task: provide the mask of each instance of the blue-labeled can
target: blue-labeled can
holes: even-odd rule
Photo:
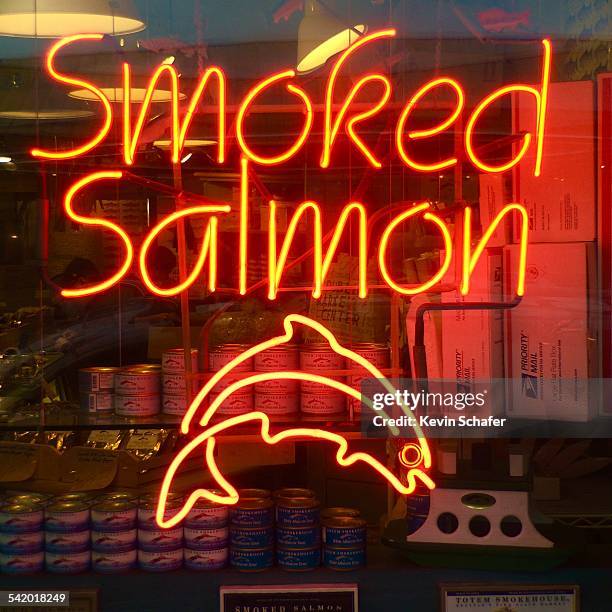
[[[299,527],[315,525],[319,523],[320,513],[320,504],[318,500],[312,497],[277,498],[276,502],[276,519],[277,525],[291,527]]]
[[[332,548],[327,546],[323,548],[323,562],[324,566],[330,569],[340,571],[349,571],[359,569],[365,565],[365,548]]]
[[[44,523],[45,531],[52,532],[67,532],[82,531],[89,528],[90,516],[90,510],[89,505],[81,501],[57,501],[48,505],[45,509],[45,518]]]
[[[45,532],[44,536],[45,544],[45,551],[53,553],[74,553],[83,552],[90,549],[90,529],[80,531],[76,531],[71,533],[65,532]]]
[[[295,527],[277,526],[276,531],[276,542],[279,547],[288,548],[312,548],[320,545],[321,537],[320,527],[316,525],[304,527]]]
[[[343,517],[338,517],[324,522],[322,532],[323,543],[328,547],[364,548],[366,544],[366,524],[365,520],[359,518]]]
[[[274,560],[274,555],[272,547],[261,549],[248,549],[230,548],[230,565],[237,570],[247,572],[256,572],[263,571],[272,567]]]
[[[406,531],[408,535],[417,531],[426,521],[429,513],[430,505],[430,493],[428,488],[423,485],[417,485],[416,490],[406,498]]]
[[[135,566],[137,558],[137,551],[134,547],[134,549],[127,551],[111,553],[110,552],[92,551],[91,556],[91,565],[93,570],[102,573],[119,573],[128,571]]]
[[[265,527],[272,524],[274,520],[273,503],[272,498],[245,498],[239,500],[237,504],[231,507],[230,512],[230,521],[232,525],[244,527]]]
[[[189,548],[196,550],[218,549],[227,547],[229,535],[227,526],[208,529],[196,529],[185,527],[184,534],[185,545]]]
[[[79,552],[69,553],[45,552],[45,570],[52,573],[71,574],[82,573],[89,569],[91,556],[89,550]]]
[[[139,550],[154,552],[167,551],[175,550],[183,545],[183,529],[180,527],[169,529],[164,529],[160,528],[154,529],[138,529],[138,546]]]
[[[12,554],[27,553],[34,553],[43,550],[43,533],[39,531],[28,533],[0,533],[0,553]]]
[[[259,549],[271,547],[273,543],[274,534],[272,526],[264,527],[246,527],[232,526],[230,530],[230,546],[241,549]]]
[[[106,500],[92,506],[91,511],[91,525],[93,530],[106,532],[111,531],[123,531],[135,529],[137,516],[137,507],[133,502],[126,500]]]
[[[43,506],[29,503],[8,503],[0,506],[0,532],[9,533],[24,533],[38,531],[42,530],[43,520]]]
[[[278,566],[287,571],[310,571],[315,569],[321,564],[321,548],[318,546],[313,548],[303,549],[291,549],[277,548],[276,555]]]
[[[227,548],[203,551],[199,550],[195,550],[185,547],[184,550],[184,564],[187,569],[199,571],[210,571],[223,568],[227,565],[229,552]]]
[[[42,550],[32,553],[24,553],[0,554],[0,573],[16,575],[36,573],[42,571],[44,564],[44,553]]]
[[[180,547],[173,550],[165,551],[150,551],[138,550],[138,564],[140,568],[146,571],[157,572],[162,572],[175,570],[181,568],[183,564],[183,548]]]
[[[137,540],[137,529],[131,529],[123,531],[103,531],[91,530],[91,544],[92,550],[99,552],[106,552],[113,553],[129,551],[136,548]]]

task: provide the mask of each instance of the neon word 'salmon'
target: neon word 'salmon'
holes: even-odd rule
[[[207,202],[181,210],[159,221],[146,237],[137,255],[129,235],[124,229],[108,220],[80,215],[74,210],[73,199],[89,186],[103,180],[121,180],[121,169],[90,173],[77,181],[65,193],[64,208],[68,216],[76,222],[112,231],[124,245],[122,261],[116,273],[94,286],[63,290],[64,297],[76,298],[104,291],[118,283],[136,262],[142,281],[153,294],[168,296],[177,295],[196,282],[208,260],[208,289],[216,290],[217,267],[218,219],[230,211],[230,205],[213,205]],[[313,125],[314,111],[310,93],[293,82],[295,71],[288,69],[262,79],[244,97],[238,107],[235,122],[236,141],[241,157],[240,237],[238,246],[239,292],[246,293],[248,245],[248,164],[263,166],[283,164],[291,159],[308,141]],[[467,157],[479,171],[490,173],[504,172],[520,163],[531,146],[535,147],[533,174],[538,177],[541,172],[552,51],[550,40],[541,41],[543,51],[541,81],[538,87],[519,83],[507,85],[489,94],[477,104],[465,123],[464,144]],[[413,295],[427,290],[440,281],[450,265],[454,247],[447,224],[424,202],[410,206],[389,221],[377,246],[379,273],[390,289],[406,295]],[[221,67],[210,66],[201,75],[184,111],[180,110],[179,74],[174,66],[162,64],[153,72],[134,122],[131,110],[131,65],[123,63],[122,146],[125,166],[133,165],[156,87],[163,78],[170,85],[171,159],[173,164],[179,163],[192,121],[206,90],[214,87],[217,113],[217,162],[223,164],[226,158],[226,105],[228,81]],[[342,129],[350,143],[374,169],[382,168],[382,163],[358,134],[360,124],[383,110],[391,95],[392,84],[386,75],[375,72],[359,78],[340,102],[336,99],[335,88],[347,61],[368,46],[395,37],[396,30],[389,28],[361,37],[335,60],[325,86],[323,112],[324,129],[320,165],[324,169],[332,165],[332,152]],[[302,202],[289,221],[288,230],[278,248],[276,206],[272,200],[269,207],[268,230],[268,297],[273,300],[278,292],[287,258],[299,223],[308,215],[312,220],[313,246],[313,282],[312,297],[320,296],[338,245],[350,219],[356,220],[359,261],[358,293],[360,298],[367,297],[366,269],[368,256],[366,235],[367,211],[361,202],[350,202],[341,212],[326,252],[322,240],[322,211],[318,203],[311,201]],[[463,114],[466,97],[462,84],[449,77],[439,77],[424,84],[409,98],[398,116],[394,140],[397,155],[406,166],[417,172],[435,172],[455,166],[459,160],[455,157],[426,162],[417,160],[409,150],[409,143],[437,136],[451,128]],[[515,93],[529,94],[535,101],[535,129],[520,136],[515,150],[507,161],[493,165],[481,159],[473,143],[482,115],[501,98]],[[439,269],[428,281],[416,286],[404,284],[393,276],[387,265],[387,251],[395,230],[404,223],[416,219],[426,221],[440,233],[445,249],[445,257]],[[153,281],[147,263],[148,250],[157,236],[178,219],[198,215],[208,219],[199,255],[188,277],[175,287],[159,287]],[[275,88],[283,88],[295,98],[305,114],[302,128],[290,146],[273,154],[257,152],[250,143],[246,120],[261,94]],[[66,160],[92,152],[107,136],[113,123],[113,108],[103,91],[90,82],[58,71],[55,66],[57,53],[66,47],[81,41],[100,41],[102,34],[82,34],[59,39],[49,50],[46,61],[47,71],[54,80],[72,88],[84,89],[101,102],[104,117],[98,132],[78,147],[60,152],[36,148],[31,151],[33,158]],[[470,277],[489,238],[506,215],[516,216],[521,229],[519,273],[517,277],[516,294],[523,295],[527,242],[527,213],[520,204],[512,203],[502,209],[473,251],[471,245],[472,226],[469,208],[464,213],[463,244],[458,246],[463,267],[460,289],[465,296],[469,291]],[[410,129],[411,117],[421,101],[438,90],[447,90],[454,95],[454,106],[442,122],[428,129]],[[378,87],[381,95],[365,110],[351,111],[355,99],[366,86]]]

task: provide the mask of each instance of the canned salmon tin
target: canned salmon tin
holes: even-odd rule
[[[321,513],[321,519],[324,523],[327,520],[338,517],[347,517],[358,518],[360,515],[360,511],[356,509],[352,508],[342,507],[330,507],[322,510]]]
[[[300,399],[300,407],[302,412],[306,414],[317,415],[323,416],[341,413],[345,411],[346,407],[345,395],[340,392],[322,393],[306,393],[302,392]]]
[[[0,533],[0,553],[11,554],[33,553],[42,550],[43,546],[43,533],[40,531],[28,533]]]
[[[244,488],[238,490],[238,495],[240,499],[255,498],[259,498],[264,499],[273,497],[270,490],[261,488]]]
[[[90,520],[90,508],[88,504],[77,501],[56,501],[45,508],[45,513],[44,525],[45,531],[54,532],[65,532],[82,531],[88,529]]]
[[[79,390],[86,394],[103,392],[112,393],[114,389],[115,381],[115,375],[119,370],[119,368],[113,367],[92,367],[80,369],[78,375]]]
[[[321,373],[331,370],[340,370],[345,369],[345,357],[337,353],[326,343],[311,343],[302,345],[300,352],[300,369],[306,372]],[[309,394],[332,394],[335,392],[331,388],[323,386],[319,383],[308,381],[301,381],[301,392]],[[344,380],[339,376],[325,374],[324,375],[335,380]]]
[[[277,347],[271,348],[255,355],[254,360],[254,370],[258,372],[274,372],[295,371],[299,370],[299,352],[296,345],[284,345]],[[299,382],[295,380],[277,379],[263,381],[255,384],[255,392],[267,394],[296,394],[299,390]]]
[[[288,499],[295,498],[314,498],[315,494],[313,490],[305,488],[293,487],[287,487],[274,491],[273,495],[274,499],[284,498]]]
[[[15,493],[8,496],[3,502],[11,504],[31,504],[45,506],[52,500],[52,496],[42,493],[29,492],[25,493]]]
[[[239,500],[237,504],[231,507],[230,512],[230,521],[232,526],[245,527],[265,527],[272,524],[274,520],[273,501],[269,498],[247,498]]]
[[[183,563],[183,547],[178,547],[173,550],[159,551],[147,551],[140,549],[138,552],[138,564],[140,568],[146,571],[157,572],[173,571],[182,567]]]
[[[80,401],[81,409],[92,413],[103,412],[111,412],[114,408],[114,394],[111,392],[107,393],[90,393],[86,394],[82,393],[80,397]]]
[[[320,511],[320,503],[314,498],[308,497],[306,498],[281,498],[277,499],[276,512],[276,521],[279,526],[292,527],[299,527],[315,525],[319,523]]]
[[[237,415],[247,413],[252,411],[254,407],[253,394],[249,389],[246,394],[234,393],[221,402],[221,403],[217,410],[218,414],[231,415]],[[210,398],[211,404],[219,395],[219,393],[211,393]]]
[[[225,344],[214,348],[209,351],[209,371],[216,372],[220,370],[231,361],[245,351],[249,347],[239,344]],[[251,357],[234,367],[232,371],[236,372],[253,371],[253,359]]]
[[[94,571],[102,573],[118,573],[125,572],[131,569],[135,566],[137,558],[137,549],[131,549],[133,550],[112,553],[97,551],[92,551],[91,556],[91,566]]]
[[[45,551],[55,553],[75,553],[89,550],[90,546],[90,529],[81,531],[67,532],[44,532]]]
[[[163,529],[159,528],[150,530],[146,529],[138,529],[138,546],[139,550],[155,552],[168,551],[174,550],[183,546],[183,527],[168,529]]]
[[[320,527],[316,525],[305,527],[293,527],[277,526],[276,531],[276,542],[278,547],[287,548],[313,548],[320,544],[321,538]]]
[[[142,417],[153,416],[159,413],[160,409],[160,395],[115,395],[114,399],[115,413],[121,416],[134,417]]]
[[[184,523],[185,528],[201,529],[206,528],[212,528],[226,525],[229,517],[229,510],[226,505],[218,504],[202,499],[197,502],[189,512],[186,517]]]
[[[287,571],[310,571],[315,569],[321,564],[321,551],[319,547],[315,547],[307,549],[286,549],[278,547],[276,555],[278,566]]]
[[[152,366],[135,366],[123,369],[115,374],[115,385],[114,390],[116,394],[123,395],[133,395],[142,396],[158,394],[160,390],[160,371],[158,367]]]
[[[273,549],[271,547],[262,549],[248,549],[230,548],[230,565],[234,568],[240,571],[251,572],[256,572],[263,571],[273,566],[274,558]]]
[[[185,372],[185,352],[183,348],[174,348],[162,352],[161,365],[162,372]],[[194,348],[190,349],[191,359],[191,372],[198,372],[198,350]]]
[[[162,389],[164,394],[186,394],[186,382],[185,373],[181,372],[173,372],[171,373],[164,373],[162,376]],[[197,393],[199,385],[198,381],[194,379],[191,383],[191,389],[193,393]]]
[[[95,496],[91,493],[79,491],[77,492],[71,492],[59,495],[54,498],[54,501],[58,502],[60,501],[71,502],[75,501],[82,502],[90,506],[93,502],[95,500]]]
[[[110,501],[106,500],[93,506],[91,510],[91,521],[92,529],[96,531],[122,531],[131,530],[136,527],[137,512],[137,508],[134,503],[127,501]]]
[[[37,552],[25,553],[0,554],[0,573],[16,575],[31,574],[42,571],[44,564],[44,553],[42,550]]]
[[[87,571],[90,565],[91,555],[89,550],[69,553],[61,552],[45,552],[45,570],[51,573],[72,574],[81,573]]]
[[[274,532],[272,526],[264,527],[242,527],[232,526],[230,533],[230,546],[243,549],[258,549],[271,547],[273,544]]]
[[[184,528],[184,536],[185,544],[188,548],[196,550],[219,549],[227,546],[229,534],[227,525],[222,527],[198,529],[187,527]]]
[[[156,519],[156,513],[158,501],[156,496],[144,496],[139,501],[137,513],[138,523],[139,529],[149,530],[159,530]],[[165,508],[164,519],[168,519],[174,515],[180,508],[182,504],[182,498],[178,497],[169,497],[166,501]]]
[[[323,562],[324,566],[332,570],[345,571],[349,571],[359,569],[365,565],[365,548],[356,548],[352,549],[342,548],[332,548],[325,546],[323,549]]]
[[[98,502],[106,501],[107,502],[126,502],[135,503],[139,497],[137,493],[133,491],[129,490],[119,490],[117,491],[113,491],[105,492],[98,496]]]
[[[258,410],[272,416],[293,415],[297,413],[300,405],[299,396],[295,393],[263,393],[256,390],[255,395],[255,405]]]
[[[185,567],[191,570],[206,571],[221,569],[227,565],[229,552],[227,548],[203,551],[190,549],[186,546],[183,551],[184,557],[184,561]]]
[[[365,547],[366,541],[366,523],[363,519],[347,517],[339,517],[330,519],[323,524],[322,535],[324,544],[331,547],[361,548]]]
[[[0,506],[0,532],[11,533],[24,533],[42,530],[43,518],[43,510],[42,506],[28,503],[10,503]]]
[[[161,403],[161,410],[163,414],[178,416],[183,416],[187,410],[188,404],[187,398],[185,394],[179,395],[181,394],[164,394]]]
[[[124,531],[103,531],[91,530],[91,540],[92,550],[100,552],[121,552],[130,550],[136,547],[137,539],[137,529],[129,529]]]
[[[335,352],[329,344],[325,343],[306,343],[301,346],[300,351],[300,366],[302,370],[310,372],[333,370],[341,370],[345,368],[345,357]]]

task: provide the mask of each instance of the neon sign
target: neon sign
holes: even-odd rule
[[[361,400],[360,392],[332,378],[300,371],[258,373],[236,381],[222,390],[210,404],[200,419],[199,426],[204,429],[195,435],[175,456],[165,475],[162,485],[155,519],[160,527],[171,528],[184,518],[199,499],[204,499],[221,504],[234,504],[239,500],[237,491],[217,466],[214,455],[216,436],[229,429],[248,423],[259,422],[261,439],[267,444],[273,445],[289,439],[315,439],[331,442],[337,445],[336,458],[339,465],[347,467],[359,462],[365,463],[377,472],[400,494],[407,495],[414,491],[418,480],[431,490],[436,486],[426,472],[431,466],[431,454],[427,442],[418,426],[414,427],[418,442],[406,444],[402,450],[402,463],[406,469],[406,483],[402,482],[389,468],[366,452],[349,452],[349,441],[341,435],[321,429],[303,427],[284,429],[274,434],[270,434],[270,420],[265,413],[257,411],[224,419],[218,423],[210,423],[222,402],[241,388],[272,379],[309,381],[333,388],[355,399]],[[181,432],[188,435],[194,427],[194,420],[199,409],[211,395],[214,388],[242,363],[260,352],[291,342],[299,325],[307,326],[322,336],[336,353],[341,354],[355,366],[363,368],[374,378],[381,379],[383,384],[392,392],[393,387],[379,370],[365,358],[341,345],[330,331],[318,322],[299,314],[292,314],[285,317],[284,324],[285,333],[253,346],[234,358],[211,377],[193,400],[182,421]],[[183,461],[200,447],[203,448],[207,468],[215,482],[215,488],[194,490],[175,515],[168,516],[166,504],[173,480]],[[417,456],[411,460],[406,459],[409,452]],[[217,486],[221,493],[215,490]]]
[[[406,484],[370,454],[350,451],[344,436],[319,429],[302,428],[286,429],[272,435],[268,416],[258,411],[210,424],[222,400],[239,389],[273,377],[306,380],[331,387],[359,400],[361,393],[337,381],[305,372],[259,373],[233,382],[213,399],[198,424],[203,428],[175,457],[163,482],[157,514],[158,525],[169,528],[180,521],[200,497],[223,504],[235,504],[239,495],[214,462],[215,437],[230,428],[259,421],[261,440],[272,445],[288,439],[321,439],[337,445],[336,460],[344,467],[362,461],[375,470],[399,493],[410,494],[419,480],[431,489],[435,485],[425,472],[431,465],[431,453],[420,430],[415,431],[419,443],[408,443],[398,457],[406,472]],[[231,211],[230,205],[204,200],[156,221],[137,251],[129,235],[121,226],[101,218],[87,217],[76,212],[73,200],[100,181],[120,181],[125,177],[121,168],[90,173],[74,182],[63,196],[64,211],[75,222],[113,232],[122,244],[122,260],[117,271],[104,280],[88,287],[61,290],[64,297],[79,298],[103,292],[119,283],[134,265],[147,289],[156,296],[174,296],[188,290],[202,275],[207,261],[208,291],[216,291],[220,218]],[[427,201],[410,204],[388,221],[375,248],[380,275],[389,289],[405,296],[425,292],[440,282],[450,267],[455,247],[460,255],[461,271],[460,292],[468,295],[471,276],[489,240],[501,222],[512,216],[520,226],[520,254],[515,295],[524,295],[528,222],[526,208],[513,202],[502,208],[473,249],[471,208],[463,210],[462,245],[454,245],[449,227]],[[309,141],[315,117],[314,94],[294,83],[295,71],[288,69],[264,78],[248,91],[238,106],[233,128],[240,155],[240,181],[238,261],[238,293],[246,295],[249,242],[249,182],[255,167],[281,165],[290,161]],[[503,173],[520,163],[530,146],[536,146],[534,177],[541,172],[552,49],[546,38],[542,43],[542,66],[540,87],[517,83],[499,88],[477,103],[467,120],[464,136],[465,155],[476,168],[485,173]],[[126,167],[134,165],[156,86],[162,78],[169,82],[171,164],[179,164],[192,121],[208,88],[216,86],[217,130],[217,163],[226,163],[228,140],[226,116],[228,80],[221,67],[209,66],[201,75],[184,111],[180,108],[180,77],[175,66],[162,64],[152,74],[141,105],[132,124],[131,65],[123,63],[122,158]],[[364,203],[352,200],[342,209],[324,251],[322,207],[316,201],[302,201],[291,217],[279,248],[276,202],[269,198],[267,296],[272,301],[278,296],[290,250],[299,226],[309,218],[312,235],[313,287],[299,287],[320,298],[338,246],[351,220],[357,222],[358,298],[367,299],[368,212]],[[393,39],[397,32],[390,27],[361,37],[335,59],[325,86],[323,109],[323,138],[319,167],[324,170],[332,166],[334,145],[340,140],[342,127],[351,147],[357,150],[374,172],[382,167],[382,162],[357,133],[361,124],[385,109],[394,88],[388,76],[376,72],[359,77],[339,103],[335,88],[348,61],[366,47]],[[396,155],[406,167],[417,173],[438,172],[458,165],[457,156],[430,162],[418,161],[410,150],[410,143],[437,137],[453,127],[465,112],[467,96],[459,81],[443,76],[425,83],[408,99],[397,117],[393,139]],[[532,95],[536,103],[535,132],[520,135],[520,145],[509,160],[494,165],[482,159],[473,142],[481,117],[502,97],[517,93]],[[441,237],[444,247],[443,262],[431,278],[414,287],[392,276],[387,256],[393,236],[401,225],[417,220],[430,224]],[[259,97],[274,88],[283,88],[296,99],[304,117],[301,129],[288,149],[264,156],[250,145],[247,122]],[[207,220],[199,252],[191,271],[174,287],[160,287],[153,282],[147,256],[157,237],[173,223],[197,216]],[[33,148],[30,155],[41,160],[70,160],[90,153],[107,138],[115,118],[113,108],[103,91],[93,83],[57,71],[56,55],[66,47],[83,41],[100,42],[102,35],[86,34],[66,37],[54,43],[47,54],[46,67],[50,77],[62,85],[87,90],[101,103],[104,117],[99,130],[81,145],[63,152]],[[285,334],[251,347],[212,376],[190,405],[181,425],[182,434],[190,434],[197,411],[208,402],[212,389],[241,362],[259,352],[289,341],[294,336],[294,324],[304,325],[321,334],[334,350],[377,378],[384,378],[380,371],[362,357],[339,344],[331,332],[317,322],[300,315],[288,315],[284,322]],[[202,488],[192,493],[176,516],[166,518],[166,502],[172,481],[184,458],[202,446],[207,467],[222,493]],[[441,88],[454,94],[454,105],[446,118],[429,129],[411,129],[409,122],[423,100]],[[356,98],[366,88],[379,91],[375,100],[357,108]]]
[[[149,232],[137,257],[129,235],[119,226],[103,220],[76,215],[72,206],[73,197],[100,179],[121,180],[121,170],[112,170],[104,176],[96,172],[75,182],[64,197],[64,209],[75,222],[98,226],[116,234],[125,246],[123,260],[117,272],[97,285],[62,292],[65,297],[77,298],[104,291],[118,283],[128,272],[134,260],[138,261],[138,271],[146,287],[155,295],[176,295],[197,281],[208,257],[208,289],[214,291],[217,285],[217,237],[219,216],[229,213],[229,207],[202,204],[160,220]],[[295,70],[286,70],[260,80],[244,97],[238,108],[235,123],[236,143],[241,153],[241,187],[238,256],[239,294],[247,292],[249,164],[265,166],[287,163],[308,141],[314,120],[312,94],[290,81],[295,78]],[[535,141],[536,153],[533,174],[539,176],[541,169],[552,50],[550,41],[546,39],[541,42],[543,51],[540,88],[523,84],[510,84],[494,91],[477,104],[467,121],[464,138],[466,156],[482,172],[504,172],[517,165]],[[378,248],[379,274],[390,289],[406,295],[413,295],[428,290],[439,282],[451,260],[454,247],[446,224],[429,209],[426,203],[418,203],[391,219],[383,232]],[[170,82],[170,143],[172,164],[178,164],[193,119],[206,89],[215,81],[218,126],[217,162],[223,164],[226,158],[226,117],[227,79],[221,67],[211,66],[203,72],[182,116],[179,107],[179,76],[175,66],[162,64],[153,72],[133,128],[131,114],[131,66],[123,63],[123,160],[128,167],[134,163],[139,141],[158,80],[165,78]],[[338,141],[342,125],[350,143],[360,152],[373,169],[381,169],[381,162],[357,134],[357,125],[383,110],[391,95],[392,85],[387,76],[377,73],[365,75],[354,84],[334,114],[335,86],[347,61],[368,46],[395,37],[396,31],[391,28],[364,35],[336,58],[326,83],[324,98],[324,128],[320,167],[330,168],[334,144]],[[466,95],[460,82],[448,77],[440,77],[422,85],[408,100],[397,118],[394,141],[399,159],[415,172],[435,172],[455,166],[459,162],[455,156],[432,163],[418,162],[408,151],[408,142],[435,137],[452,127],[465,110]],[[268,298],[276,297],[289,250],[302,217],[312,217],[313,237],[313,299],[320,297],[333,256],[351,213],[358,218],[359,271],[358,296],[364,300],[368,292],[365,270],[368,253],[364,236],[367,213],[364,203],[352,202],[342,210],[326,255],[322,253],[321,233],[322,213],[319,203],[308,201],[298,207],[290,221],[280,252],[276,253],[276,205],[270,201],[268,230]],[[474,135],[484,113],[500,98],[515,93],[531,94],[536,100],[536,132],[521,134],[519,150],[506,162],[493,165],[481,159],[474,145]],[[386,262],[386,254],[394,229],[406,220],[419,217],[433,224],[442,237],[446,254],[443,264],[430,280],[418,286],[407,286],[392,277]],[[202,214],[208,218],[206,234],[193,270],[181,284],[170,288],[157,287],[151,280],[146,254],[154,239],[176,220]],[[258,97],[268,89],[280,86],[296,97],[304,112],[304,123],[294,142],[284,151],[265,156],[253,150],[248,141],[246,121]],[[46,65],[49,75],[61,84],[88,90],[103,105],[104,121],[97,133],[81,146],[66,151],[49,151],[37,148],[31,150],[32,157],[59,160],[71,159],[89,153],[107,137],[113,122],[113,108],[101,89],[85,80],[61,73],[55,67],[57,54],[66,47],[84,41],[101,41],[102,35],[85,34],[66,37],[53,44],[47,55]],[[516,217],[521,226],[521,253],[525,255],[527,246],[526,214],[521,204],[511,203],[503,209],[485,234],[474,255],[470,256],[471,216],[468,208],[464,214],[466,232],[459,250],[463,264],[461,292],[467,293],[470,275],[494,227],[507,215]],[[453,110],[441,123],[428,129],[409,129],[410,118],[424,98],[439,88],[449,89],[456,97]],[[365,110],[349,114],[357,95],[368,85],[383,87],[380,96]],[[522,295],[526,258],[522,256],[516,293]]]

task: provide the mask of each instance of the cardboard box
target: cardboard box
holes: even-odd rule
[[[590,420],[597,411],[597,397],[589,392],[589,378],[598,375],[596,353],[597,342],[596,323],[593,316],[592,301],[596,297],[595,251],[593,243],[530,244],[527,261],[525,295],[520,305],[508,313],[506,338],[507,414],[514,417],[582,422]],[[514,293],[516,284],[518,246],[504,248],[506,294]]]
[[[425,335],[424,339],[428,373],[428,380],[440,380],[442,372],[441,335],[441,316],[439,311],[429,311],[424,314]],[[421,293],[412,297],[408,305],[408,310],[406,316],[406,335],[408,342],[412,375],[414,376],[415,367],[413,351],[415,336],[415,330],[416,314],[420,305],[431,302],[439,302],[440,298],[438,294]]]
[[[550,83],[546,121],[541,175],[537,178],[533,175],[535,164],[536,147],[534,137],[527,153],[514,170],[514,201],[522,203],[528,210],[530,227],[529,242],[555,242],[592,241],[596,239],[596,209],[595,176],[596,149],[595,130],[594,87],[591,81]],[[527,131],[535,135],[536,110],[534,97],[525,93],[514,96],[514,132]],[[518,228],[514,226],[514,242],[519,240]]]
[[[506,186],[506,177],[502,174],[479,174],[479,204],[480,220],[483,230],[489,226],[497,214],[501,211],[503,207],[510,203],[510,195]],[[506,216],[498,228],[493,234],[488,244],[491,247],[501,247],[512,243],[512,216]]]
[[[504,413],[504,389],[500,383],[504,375],[503,329],[504,310],[457,310],[442,312],[442,379],[452,382],[444,391],[470,393],[486,390],[490,398],[484,407],[488,414],[473,412],[479,416],[497,415]],[[470,293],[466,296],[462,296],[458,289],[451,292],[442,293],[442,303],[502,301],[503,297],[502,268],[502,250],[485,250],[473,273],[470,283]],[[445,282],[453,282],[450,278]]]
[[[602,321],[602,371],[605,378],[612,379],[612,72],[598,75],[598,155],[598,198],[599,202],[598,233],[599,258],[600,266],[600,281],[603,316]],[[602,413],[612,415],[612,402],[602,403]]]

